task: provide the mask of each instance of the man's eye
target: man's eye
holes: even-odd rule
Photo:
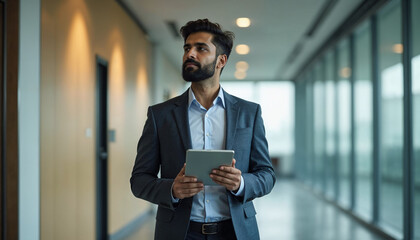
[[[188,52],[190,49],[191,48],[184,48],[184,52]]]
[[[199,50],[202,51],[206,51],[207,49],[203,47],[200,47]]]

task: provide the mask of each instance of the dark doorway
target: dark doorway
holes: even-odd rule
[[[107,135],[108,109],[108,62],[97,56],[96,59],[96,73],[97,77],[96,90],[96,161],[96,239],[101,240],[108,239],[108,192],[107,190],[108,186],[107,181],[108,167],[108,144],[107,146],[108,139]]]

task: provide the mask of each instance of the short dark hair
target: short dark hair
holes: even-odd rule
[[[212,42],[216,47],[216,52],[217,56],[225,53],[228,59],[233,46],[233,41],[235,37],[234,33],[229,31],[223,31],[218,23],[213,23],[206,19],[199,19],[195,21],[190,21],[180,29],[180,32],[183,37],[185,42],[189,35],[193,33],[200,32],[207,32],[213,34]]]

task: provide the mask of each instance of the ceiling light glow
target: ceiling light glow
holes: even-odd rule
[[[246,78],[246,72],[244,71],[236,71],[234,75],[236,79],[241,80]]]
[[[349,78],[351,75],[351,68],[347,67],[342,67],[344,68],[340,69],[340,76],[343,78]]]
[[[236,21],[237,26],[243,28],[249,27],[251,23],[250,19],[248,18],[237,18]]]
[[[402,54],[403,52],[403,45],[401,44],[394,44],[393,47],[393,52],[398,54]]]
[[[241,44],[237,45],[235,49],[238,54],[241,55],[245,55],[249,53],[250,49],[248,45],[244,44]]]
[[[240,61],[236,63],[236,70],[239,71],[247,71],[249,67],[249,64],[246,62],[244,61]]]

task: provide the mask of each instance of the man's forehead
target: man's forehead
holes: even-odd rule
[[[198,42],[205,43],[209,45],[214,45],[212,42],[213,35],[211,33],[205,32],[194,32],[196,33],[191,33],[187,38],[185,42],[185,44],[193,44]]]

